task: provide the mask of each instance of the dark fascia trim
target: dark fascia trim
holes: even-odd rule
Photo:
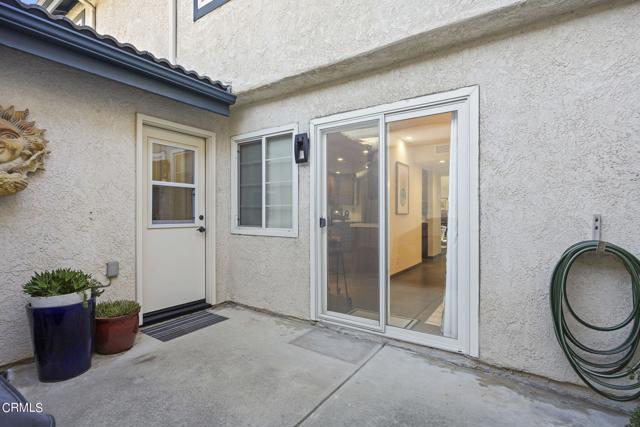
[[[202,7],[198,8],[198,0],[193,0],[194,9],[193,14],[193,20],[194,22],[205,15],[221,6],[230,1],[231,0],[214,0],[207,4]]]
[[[0,44],[128,85],[184,103],[223,115],[229,116],[229,108],[236,100],[235,95],[197,79],[190,77],[154,62],[113,46],[75,30],[57,24],[49,20],[35,16],[21,8],[0,2]]]

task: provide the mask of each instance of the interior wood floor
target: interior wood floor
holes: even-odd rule
[[[442,308],[444,298],[446,278],[446,256],[440,256],[433,259],[426,259],[419,265],[391,277],[390,282],[390,314],[388,324],[393,326],[441,336]],[[378,309],[379,303],[377,271],[371,272],[357,272],[348,254],[344,255],[345,273],[343,273],[341,264],[338,268],[336,259],[329,259],[328,290],[328,307],[330,311],[378,320],[379,316]],[[346,286],[348,288],[349,301]]]
[[[390,316],[398,318],[411,320],[404,328],[432,334],[441,335],[442,309],[444,298],[446,278],[446,256],[440,256],[433,259],[426,259],[419,265],[391,277],[390,282]]]

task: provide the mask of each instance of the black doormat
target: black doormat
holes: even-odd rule
[[[142,328],[142,332],[152,337],[165,342],[217,323],[227,320],[227,318],[207,311],[200,311],[195,313],[190,314],[157,324]]]

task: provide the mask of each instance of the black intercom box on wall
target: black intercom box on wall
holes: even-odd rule
[[[310,143],[308,134],[306,133],[296,134],[294,140],[294,157],[297,164],[303,163],[307,163],[309,158],[309,147]]]

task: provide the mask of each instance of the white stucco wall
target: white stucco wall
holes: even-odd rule
[[[396,60],[388,51],[404,44],[395,54],[405,59],[463,42],[485,35],[519,27],[527,23],[598,4],[611,3],[607,0],[454,0],[444,1],[404,0],[323,0],[232,0],[193,22],[193,0],[102,0],[96,3],[96,28],[99,33],[108,34],[162,57],[171,58],[174,35],[177,42],[177,62],[186,67],[232,84],[235,92],[245,94],[244,99],[249,99],[249,92],[271,85],[276,85],[271,94],[312,84],[318,84],[392,63]],[[174,18],[173,5],[175,1],[176,13]]]
[[[542,20],[561,13],[566,13],[598,3],[613,3],[607,0],[399,0],[232,0],[193,23],[193,0],[178,0],[177,25],[177,43],[178,61],[183,65],[231,82],[236,92],[241,94],[276,83],[278,92],[304,85],[325,83],[330,79],[344,78],[384,64],[394,64],[394,57],[388,55],[387,49],[406,42],[402,59],[418,55],[508,28],[517,28],[533,20]],[[286,81],[288,85],[277,84]]]
[[[120,41],[130,43],[140,50],[147,50],[159,58],[171,59],[173,42],[172,23],[172,3],[168,0],[97,0],[96,5],[96,31],[101,34],[108,34]]]
[[[196,69],[231,80],[236,90],[242,91],[358,54],[460,18],[513,3],[517,0],[467,0],[426,2],[422,0],[380,0],[372,1],[334,0],[290,0],[280,1],[258,0],[233,0],[193,23],[193,1],[179,1],[178,50],[180,61]]]
[[[5,48],[0,48],[3,64],[0,71],[0,105],[31,110],[30,119],[45,130],[51,154],[46,161],[46,170],[33,175],[26,190],[14,196],[0,198],[0,359],[0,366],[32,355],[21,285],[36,271],[61,267],[81,268],[102,281],[106,261],[116,260],[120,262],[120,273],[105,297],[135,298],[135,134],[136,112],[142,113],[217,132],[224,138],[226,122],[223,118],[178,103]]]
[[[549,280],[556,261],[571,243],[591,238],[591,217],[600,212],[604,219],[604,238],[640,255],[640,234],[637,214],[640,210],[639,140],[640,120],[637,105],[640,94],[640,38],[637,28],[640,6],[639,2],[562,18],[442,52],[415,62],[267,102],[234,108],[230,135],[296,122],[301,132],[308,131],[310,119],[336,113],[477,84],[481,95],[480,195],[481,199],[481,235],[480,358],[487,362],[564,381],[577,381],[555,340],[548,303]],[[309,167],[299,168],[300,199],[298,240],[230,235],[228,214],[219,218],[220,296],[287,314],[309,316]],[[572,277],[577,283],[576,303],[587,318],[611,323],[622,318],[628,307],[629,281],[621,267],[606,262],[602,274],[592,275],[587,267]],[[229,187],[228,165],[220,165],[219,186]],[[219,196],[219,213],[231,211],[227,194]],[[301,260],[291,269],[292,256]]]

